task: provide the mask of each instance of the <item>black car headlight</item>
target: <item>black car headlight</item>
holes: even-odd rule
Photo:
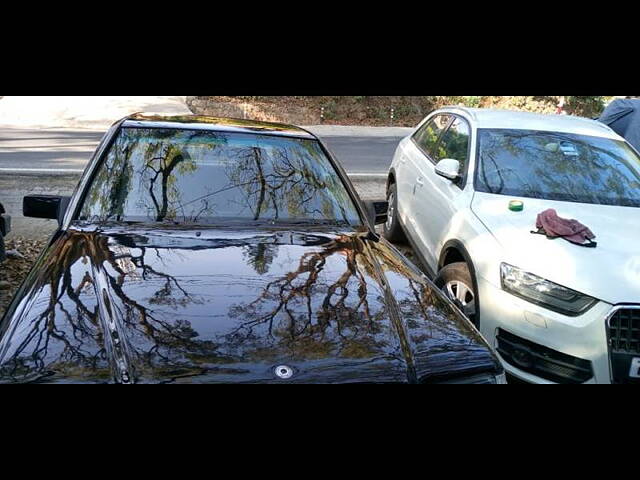
[[[538,305],[568,316],[577,316],[583,314],[595,305],[598,301],[591,297],[554,283],[505,263],[501,263],[501,282],[503,290]]]

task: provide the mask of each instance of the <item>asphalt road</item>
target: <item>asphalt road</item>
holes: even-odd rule
[[[103,132],[76,130],[52,130],[0,129],[0,174],[16,173],[22,171],[40,170],[44,171],[71,170],[82,171],[85,167],[103,134]]]
[[[55,229],[55,222],[50,220],[26,219],[21,216],[22,199],[25,194],[48,194],[67,195],[71,194],[82,172],[103,135],[102,131],[25,129],[6,128],[0,130],[0,200],[13,217],[13,234],[29,237],[47,236]],[[384,181],[395,150],[404,132],[399,129],[389,129],[390,135],[379,129],[373,135],[368,129],[360,135],[356,128],[353,133],[329,135],[318,132],[329,148],[336,156],[352,179],[363,199],[384,198]],[[329,127],[321,130],[333,130]]]
[[[321,138],[342,164],[349,175],[381,175],[386,176],[398,144],[402,139],[402,137],[378,137],[337,136],[333,137],[323,137]]]
[[[52,171],[70,171],[77,173],[84,169],[104,132],[80,130],[56,130],[0,129],[0,173],[32,172],[45,173]],[[402,137],[394,136],[356,136],[341,135],[337,136],[321,136],[329,148],[337,157],[349,174],[362,175],[383,175],[387,172],[396,148]]]

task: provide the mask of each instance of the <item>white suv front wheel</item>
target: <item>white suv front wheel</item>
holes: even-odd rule
[[[396,184],[394,183],[389,186],[387,194],[388,208],[388,212],[387,221],[384,226],[384,235],[387,240],[394,243],[403,243],[407,240],[398,219],[398,200]]]
[[[474,325],[479,329],[479,318],[477,312],[477,308],[476,295],[469,267],[463,262],[449,264],[442,268],[436,278],[435,283],[445,294],[449,298],[460,308]]]

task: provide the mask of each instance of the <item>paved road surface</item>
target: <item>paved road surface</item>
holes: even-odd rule
[[[323,137],[323,140],[329,148],[337,157],[349,174],[361,175],[363,174],[386,175],[389,169],[395,151],[402,137],[377,137],[336,136],[334,137]]]
[[[38,169],[47,170],[71,170],[82,171],[99,141],[103,137],[103,132],[68,130],[37,130],[15,129],[0,129],[0,173],[12,173],[17,171]]]
[[[56,225],[53,221],[21,218],[22,198],[25,194],[70,194],[77,183],[79,175],[85,167],[103,134],[101,131],[76,130],[53,130],[0,128],[0,200],[14,217],[13,232],[18,235],[48,235]],[[375,133],[355,129],[341,130],[339,134],[326,134],[336,129],[323,126],[319,134],[341,162],[351,177],[363,198],[382,198],[384,194],[384,179],[395,150],[404,133],[403,129],[389,129],[390,136],[385,136],[386,130],[372,129]]]
[[[187,115],[191,114],[186,102],[186,96],[5,96],[0,98],[0,127],[38,128],[107,129],[112,124],[114,120],[136,112],[145,112],[149,114],[182,115]]]
[[[80,130],[40,130],[18,129],[0,129],[0,172],[19,171],[72,170],[79,171],[84,168],[104,132]],[[343,164],[347,172],[355,174],[369,174],[380,175],[386,173],[398,143],[402,137],[396,136],[383,136],[330,135],[321,137]]]

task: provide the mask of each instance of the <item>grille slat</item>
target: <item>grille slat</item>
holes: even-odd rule
[[[613,383],[640,383],[640,378],[637,378],[637,374],[632,368],[632,363],[635,357],[640,357],[640,307],[629,307],[618,307],[610,317],[607,324],[609,344],[610,363]]]
[[[619,309],[613,314],[609,321],[609,336],[611,349],[613,353],[623,353],[640,354],[640,309]]]

